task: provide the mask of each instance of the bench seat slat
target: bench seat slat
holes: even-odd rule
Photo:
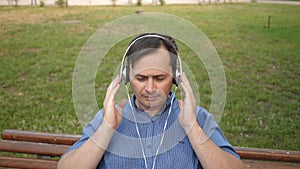
[[[235,147],[235,149],[240,156],[244,159],[248,159],[265,160],[277,161],[294,162],[300,163],[300,152],[298,151],[277,150],[263,149],[255,148],[251,148]]]
[[[1,140],[0,143],[0,151],[9,152],[19,153],[32,154],[42,155],[55,156],[60,156],[64,154],[64,152],[71,146],[63,145],[50,144],[42,143],[25,142],[19,141],[13,141]]]
[[[1,135],[1,138],[4,140],[10,140],[21,141],[34,142],[45,143],[54,144],[73,145],[77,140],[81,138],[81,135],[60,134],[47,133],[43,132],[32,132],[28,131],[12,130],[4,130]]]
[[[248,160],[242,160],[242,161],[245,165],[246,166],[245,169],[299,169],[300,167],[300,163],[292,163],[282,162],[266,161],[250,160],[246,159]]]
[[[58,161],[50,160],[42,160],[38,159],[26,158],[12,157],[0,156],[0,167],[14,168],[39,169],[56,169]]]

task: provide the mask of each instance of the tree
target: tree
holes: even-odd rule
[[[137,5],[140,6],[142,5],[142,0],[137,0]]]
[[[165,0],[159,0],[161,6],[165,5]]]

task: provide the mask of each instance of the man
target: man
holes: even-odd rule
[[[207,169],[239,169],[243,167],[239,157],[224,136],[221,130],[208,112],[196,104],[192,89],[186,76],[181,69],[178,71],[179,58],[175,41],[170,36],[153,33],[151,34],[142,34],[133,40],[126,51],[123,60],[127,59],[126,65],[121,65],[125,69],[120,75],[115,78],[107,89],[106,96],[103,105],[103,109],[98,112],[90,123],[84,128],[82,138],[69,149],[59,162],[58,169],[71,169],[125,168],[148,169],[152,168],[167,169],[165,168],[194,169],[201,167]],[[126,85],[129,82],[134,94],[130,101],[122,101],[116,106],[114,100],[123,79]],[[184,95],[184,100],[176,100],[175,94],[171,91],[173,84],[178,85],[183,89]]]

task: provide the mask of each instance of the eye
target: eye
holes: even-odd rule
[[[147,79],[147,77],[143,76],[135,76],[135,77],[137,80],[143,82],[141,81],[146,81]]]
[[[166,76],[156,76],[155,79],[157,81],[161,81],[165,80]]]

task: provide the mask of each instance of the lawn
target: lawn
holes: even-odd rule
[[[300,6],[286,5],[258,4],[252,3],[250,4],[231,4],[151,6],[95,7],[71,7],[67,8],[49,7],[0,7],[0,71],[0,131],[7,129],[15,129],[80,134],[82,129],[78,119],[76,115],[72,99],[72,75],[77,58],[86,41],[101,27],[117,18],[134,13],[141,9],[146,12],[163,12],[178,16],[187,20],[199,28],[211,41],[218,52],[225,69],[227,85],[227,97],[224,112],[219,124],[230,142],[236,146],[255,147],[294,150],[300,150],[300,47]],[[104,66],[99,68],[95,84],[97,102],[101,108],[106,88],[111,79],[115,69],[115,65],[120,63],[122,54],[126,43],[120,42],[120,48],[111,50],[108,55]],[[200,87],[201,105],[209,110],[211,90],[208,76],[204,67],[194,68],[192,54],[184,44],[180,44],[180,51],[182,59],[188,63],[192,69],[203,70],[195,75]],[[270,28],[268,28],[268,16],[271,16]]]

